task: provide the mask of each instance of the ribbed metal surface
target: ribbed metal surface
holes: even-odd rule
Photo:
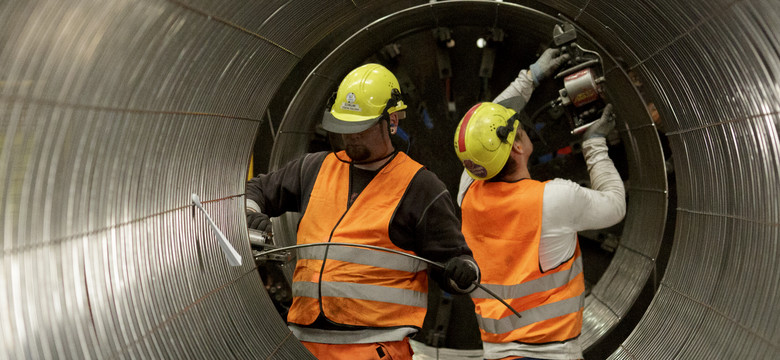
[[[644,318],[613,358],[721,358],[738,357],[767,359],[780,357],[779,305],[777,298],[780,281],[778,238],[779,217],[780,141],[778,134],[780,99],[777,86],[778,70],[778,26],[780,17],[777,1],[739,1],[735,2],[691,3],[670,2],[651,5],[672,25],[666,34],[653,27],[647,28],[642,38],[619,37],[636,57],[631,65],[649,84],[646,101],[656,104],[670,141],[676,177],[678,209],[673,251],[659,291]],[[585,10],[609,27],[624,30],[633,25],[611,16],[621,4],[611,3]]]
[[[188,4],[172,1],[70,1],[0,2],[0,224],[3,251],[0,257],[0,359],[181,358],[306,358],[307,352],[291,335],[277,315],[257,275],[246,241],[243,190],[248,155],[263,111],[274,90],[298,59],[274,44],[227,22],[220,22]],[[197,192],[209,213],[244,259],[243,267],[229,267],[202,213],[194,212],[189,200]]]
[[[311,105],[323,103],[339,77],[394,37],[440,25],[502,23],[506,31],[542,37],[557,19],[510,4],[481,1],[426,2],[368,1],[151,1],[44,0],[0,2],[0,228],[3,250],[0,260],[0,358],[262,358],[301,359],[307,354],[279,319],[251,264],[243,216],[243,182],[253,137],[276,90],[311,48],[324,41],[346,41],[321,60],[291,103],[271,158],[276,165],[303,152],[320,112]],[[776,85],[780,76],[780,7],[776,0],[710,1],[582,1],[541,2],[575,21],[610,57],[609,87],[621,117],[620,132],[629,160],[629,207],[621,243],[612,263],[587,300],[583,339],[587,346],[608,335],[629,309],[653,269],[668,210],[677,213],[673,248],[663,280],[644,318],[612,359],[776,358],[780,356],[780,246],[780,137],[780,88]],[[207,210],[244,259],[243,267],[229,268],[202,214],[193,214],[189,194],[199,194]],[[667,209],[666,175],[657,129],[643,109],[653,102],[672,150],[677,192],[677,209]],[[635,75],[643,85],[628,80]]]

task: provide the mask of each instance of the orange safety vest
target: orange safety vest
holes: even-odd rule
[[[522,315],[521,319],[481,288],[470,293],[474,302],[483,341],[496,343],[515,342],[535,344],[566,341],[578,337],[582,326],[584,283],[579,245],[572,258],[547,272],[542,272],[539,260],[539,246],[541,231],[543,196],[545,183],[532,180],[523,180],[515,183],[474,181],[462,201],[462,231],[482,272],[482,284],[505,300]]]
[[[287,319],[292,324],[308,325],[314,322],[320,313],[337,324],[374,327],[411,326],[421,328],[427,308],[427,266],[423,262],[396,254],[364,248],[341,246],[316,246],[298,249],[298,258],[292,284],[293,300]],[[332,152],[324,160],[314,185],[305,213],[300,222],[297,234],[298,244],[340,242],[371,245],[411,253],[394,245],[389,238],[389,228],[392,217],[412,179],[422,166],[400,151],[371,181],[348,209],[349,185],[349,164],[339,161]],[[343,159],[348,157],[342,151],[338,156]]]

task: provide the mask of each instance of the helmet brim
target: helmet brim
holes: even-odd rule
[[[344,119],[337,118],[331,111],[325,111],[322,122],[322,127],[327,131],[340,134],[355,134],[367,130],[377,123],[381,116],[375,117],[368,117],[341,115]]]

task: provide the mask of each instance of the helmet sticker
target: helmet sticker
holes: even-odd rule
[[[466,131],[468,128],[468,124],[470,119],[476,111],[483,103],[480,103],[473,106],[468,111],[464,116],[461,122],[460,128],[458,132],[458,149],[461,153],[466,151],[466,143],[465,139],[466,135]]]
[[[346,102],[342,102],[340,108],[344,110],[360,112],[361,111],[361,107],[359,105],[355,104],[356,98],[356,96],[353,92],[349,92],[346,96]]]
[[[483,166],[476,164],[472,161],[468,159],[462,161],[467,170],[471,172],[473,174],[479,177],[486,177],[487,175],[487,171]]]

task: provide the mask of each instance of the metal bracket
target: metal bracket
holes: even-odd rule
[[[276,253],[268,254],[264,254],[260,251],[256,250],[253,250],[253,255],[256,262],[260,262],[269,261],[273,262],[286,263],[292,260],[292,254],[288,251],[284,251]]]

